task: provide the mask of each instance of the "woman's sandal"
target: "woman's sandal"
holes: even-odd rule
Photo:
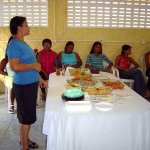
[[[38,144],[37,143],[32,141],[29,139],[27,140],[31,142],[31,144],[29,144],[29,148],[35,149],[38,148]]]
[[[15,113],[14,109],[14,105],[10,105],[9,108],[8,112],[10,113],[8,114],[14,114]]]
[[[27,140],[31,142],[28,146],[30,147],[28,148],[34,149],[38,148],[38,144],[37,143],[32,141],[29,139]],[[21,146],[21,141],[20,144]]]

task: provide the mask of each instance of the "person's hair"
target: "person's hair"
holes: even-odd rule
[[[7,43],[7,47],[8,46],[10,42],[13,38],[13,35],[11,35]],[[5,58],[8,59],[7,53],[5,53]]]
[[[91,49],[90,54],[93,54],[94,52],[95,47],[98,45],[102,45],[103,44],[98,41],[97,41],[95,42],[94,43]],[[100,53],[101,55],[102,53],[102,49]]]
[[[13,38],[13,35],[17,34],[18,28],[18,26],[22,26],[23,23],[26,19],[26,17],[18,16],[13,17],[10,21],[10,31],[12,35],[10,37],[8,41],[7,46],[8,46],[10,42]],[[7,53],[5,53],[5,58],[9,59],[8,58]]]
[[[10,21],[10,31],[12,35],[18,34],[17,33],[19,25],[21,27],[24,22],[25,20],[26,22],[26,17],[18,16],[13,17]]]
[[[52,47],[52,43],[50,39],[47,38],[42,41],[42,44],[44,47],[44,43],[49,43]]]
[[[73,45],[74,47],[74,43],[72,41],[68,41],[65,46],[65,50],[64,48],[65,51],[67,46],[68,48],[69,45]]]
[[[132,47],[129,45],[123,45],[122,48],[121,55],[124,55],[125,54],[125,50],[126,51],[130,48]]]

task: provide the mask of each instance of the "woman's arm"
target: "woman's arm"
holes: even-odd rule
[[[37,55],[37,62],[41,64],[41,56],[40,51]]]
[[[91,63],[90,56],[89,54],[86,60],[85,68],[91,68]]]
[[[105,68],[100,70],[110,72],[110,70],[113,65],[112,61],[110,61],[108,57],[106,55],[102,54],[103,60],[108,63],[108,66]],[[103,62],[102,61],[102,63],[103,63]]]
[[[6,58],[2,59],[0,66],[0,74],[4,75],[8,75],[6,71],[5,70],[7,62],[8,64],[8,60],[9,59]]]
[[[75,52],[76,57],[77,61],[77,64],[70,66],[74,68],[78,68],[82,65],[82,61],[79,55]]]
[[[100,71],[109,72],[111,73],[111,68],[113,65],[113,63],[109,63],[109,64],[106,68],[102,69],[100,69]]]
[[[106,69],[109,69],[107,70],[111,69],[112,65],[113,67],[113,63],[109,63],[109,64]]]
[[[17,72],[21,72],[33,69],[37,70],[39,72],[41,69],[41,65],[40,64],[36,62],[37,63],[27,64],[21,64],[19,60],[20,59],[10,59],[9,62],[11,70]]]
[[[129,62],[130,61],[132,65],[133,63],[133,67],[128,70],[137,70],[135,69],[139,68],[139,64],[137,64],[130,56],[129,58]]]
[[[57,57],[57,61],[58,65],[57,63],[58,67],[60,67],[61,69],[62,65],[61,63],[62,57],[62,52],[60,52]]]
[[[146,53],[144,57],[145,59],[146,68],[149,69],[150,67],[150,62],[149,58],[150,56],[150,52],[149,52],[147,53]]]
[[[40,65],[41,63],[41,53],[39,52],[37,56],[37,61]],[[48,75],[47,74],[42,68],[41,66],[41,73],[42,71],[48,80]]]

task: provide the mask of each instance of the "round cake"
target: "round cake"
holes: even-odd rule
[[[62,95],[62,99],[65,101],[80,101],[84,99],[84,92],[80,89],[76,88],[73,88],[65,90],[63,94]]]

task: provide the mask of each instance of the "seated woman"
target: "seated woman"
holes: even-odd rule
[[[118,68],[119,72],[120,78],[129,79],[133,79],[134,81],[134,89],[139,95],[144,96],[150,96],[147,94],[149,94],[147,89],[146,86],[141,70],[137,69],[139,68],[139,65],[130,57],[129,56],[131,53],[131,46],[129,45],[123,45],[122,48],[121,55],[118,55],[116,58],[115,63],[115,67]],[[134,67],[131,67],[131,63],[132,65]]]
[[[77,68],[81,67],[82,63],[82,61],[79,55],[75,52],[73,52],[74,47],[74,43],[72,41],[68,41],[65,46],[65,47],[64,51],[59,53],[57,58],[58,62],[58,67],[62,67],[63,64],[65,68],[70,67]]]
[[[145,56],[146,70],[146,76],[148,77],[147,86],[147,87],[150,91],[150,51],[146,53]]]
[[[15,113],[14,108],[14,104],[15,96],[14,96],[12,84],[14,73],[10,68],[8,63],[8,59],[7,54],[4,59],[2,59],[0,66],[0,74],[4,75],[4,81],[6,86],[10,89],[10,93],[9,94],[11,95],[8,95],[8,111],[10,114],[14,114]]]
[[[87,58],[86,61],[85,67],[90,69],[91,71],[91,73],[99,73],[99,71],[111,72],[111,70],[110,70],[113,65],[113,63],[103,54],[102,53],[102,44],[98,41],[96,41],[93,45],[91,49],[90,53]],[[104,61],[108,63],[108,66],[105,68],[103,64],[103,60]]]
[[[57,55],[57,53],[52,50],[51,51],[52,43],[50,39],[45,39],[42,41],[43,49],[39,52],[38,53],[37,58],[37,62],[41,64],[41,71],[39,72],[41,77],[43,78],[41,79],[47,80],[49,79],[49,75],[54,72],[55,72],[55,63]],[[46,99],[46,95],[45,88],[43,87],[41,87],[42,95],[44,101]]]

